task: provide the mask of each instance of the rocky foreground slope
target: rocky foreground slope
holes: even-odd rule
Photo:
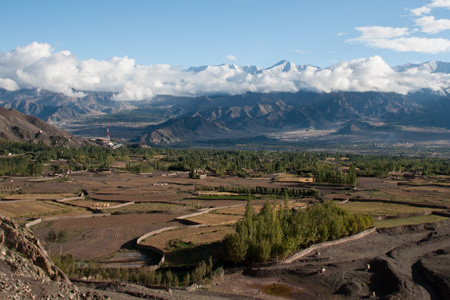
[[[82,292],[68,280],[67,276],[52,263],[47,253],[30,231],[24,228],[20,228],[14,223],[8,219],[0,216],[0,299],[50,299],[107,299],[109,298],[94,292]]]

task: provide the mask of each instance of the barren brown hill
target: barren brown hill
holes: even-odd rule
[[[0,106],[0,139],[4,139],[12,141],[31,142],[37,142],[41,141],[50,146],[79,146],[87,143],[85,140],[72,134],[51,125],[33,116],[23,114],[14,109],[7,109]]]

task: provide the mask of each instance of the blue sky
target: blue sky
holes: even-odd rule
[[[432,66],[396,71],[392,66],[431,61],[450,62],[450,0],[318,0],[314,1],[286,0],[167,0],[163,1],[139,0],[118,1],[114,0],[0,0],[0,34],[0,88],[12,91],[24,88],[39,88],[74,96],[83,96],[82,91],[107,91],[115,93],[115,100],[131,100],[152,99],[155,95],[200,96],[220,93],[237,94],[249,92],[296,92],[300,90],[310,90],[318,92],[347,91],[378,91],[408,94],[425,88],[444,93],[450,93],[450,74],[435,72]],[[245,68],[221,64],[253,65],[266,69],[283,59],[298,65],[311,65],[305,69],[279,67],[253,72]],[[187,69],[203,65],[215,65],[199,72]]]
[[[424,62],[430,60],[450,61],[450,48],[437,53],[422,53],[418,51],[401,51],[371,46],[365,42],[351,41],[362,35],[356,28],[375,26],[407,28],[410,32],[421,29],[415,22],[419,18],[410,11],[428,5],[433,1],[413,0],[346,0],[342,1],[328,0],[306,1],[229,0],[225,1],[216,0],[116,1],[91,1],[2,0],[0,4],[2,36],[0,51],[7,52],[35,41],[50,44],[55,51],[68,50],[81,60],[91,59],[106,60],[116,56],[134,58],[137,64],[166,64],[186,67],[205,65],[215,65],[231,62],[240,65],[257,65],[261,67],[268,67],[283,59],[299,64],[309,64],[325,68],[338,62],[379,55],[391,66],[412,62]],[[418,31],[407,36],[450,39],[450,29],[430,34]],[[450,9],[436,6],[429,15],[435,16],[435,20],[450,18]]]

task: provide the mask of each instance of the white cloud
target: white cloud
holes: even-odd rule
[[[360,32],[360,36],[346,41],[350,43],[356,42],[364,44],[370,47],[384,49],[392,50],[400,52],[414,52],[432,54],[450,52],[450,39],[444,37],[434,38],[430,38],[422,36],[416,36],[419,32],[427,34],[435,34],[450,29],[450,19],[440,19],[436,20],[434,16],[422,16],[431,13],[434,8],[450,8],[450,0],[432,0],[429,4],[410,10],[415,19],[414,21],[421,30],[417,28],[411,29],[404,27],[395,27],[375,26],[357,27],[356,30]]]
[[[404,36],[411,35],[407,28],[399,28],[375,26],[370,27],[361,27],[355,28],[362,33],[360,37],[347,40],[347,42],[359,42],[375,48],[387,49],[402,52],[413,52],[434,54],[444,52],[450,52],[450,40],[442,38],[431,38],[407,37]]]
[[[430,14],[433,8],[445,8],[450,9],[450,0],[433,0],[430,4],[417,8],[409,10],[411,11],[413,15],[417,16],[421,16],[425,14]]]
[[[360,38],[365,40],[378,39],[388,39],[392,38],[401,37],[409,34],[408,29],[409,28],[401,27],[393,27],[373,26],[369,26],[365,27],[358,27],[355,29],[361,32],[361,36]]]
[[[292,51],[295,53],[302,54],[308,53],[306,52],[308,51],[297,49],[296,49]]]
[[[19,87],[16,82],[8,78],[0,78],[0,88],[2,88],[8,91],[14,91],[18,89],[19,89]]]
[[[446,8],[450,9],[450,0],[433,0],[431,4],[427,5],[430,7],[435,8]]]
[[[238,60],[238,58],[237,58],[233,55],[230,54],[226,56],[227,60],[234,61]]]
[[[429,14],[431,12],[431,8],[430,8],[427,6],[423,6],[415,9],[411,9],[411,12],[416,16],[420,16],[425,14]]]
[[[393,92],[406,94],[424,88],[430,88],[434,90],[448,89],[450,85],[450,74],[432,73],[426,70],[413,69],[407,72],[396,72],[379,56],[354,60],[349,62],[342,62],[324,69],[309,66],[304,69],[290,68],[288,72],[283,72],[282,68],[262,69],[224,64],[219,66],[210,66],[189,71],[168,65],[136,65],[133,59],[126,57],[115,57],[105,61],[92,60],[78,60],[68,51],[55,52],[48,44],[33,43],[24,47],[18,47],[10,52],[0,53],[0,88],[15,90],[22,88],[39,88],[74,96],[83,96],[83,94],[75,91],[104,91],[113,92],[115,100],[133,100],[150,99],[156,95],[193,96],[222,93],[231,94],[240,94],[248,92],[295,92],[301,89],[320,92],[343,91],[372,91]],[[378,29],[366,30],[366,37],[370,37],[380,47],[403,48],[407,49],[422,43],[424,48],[434,46],[425,44],[431,41],[428,39],[416,41],[398,35],[406,30]],[[391,45],[381,45],[381,43],[391,43]]]
[[[422,32],[429,33],[437,33],[445,30],[449,30],[450,28],[450,19],[440,19],[436,20],[434,16],[425,16],[415,20],[416,24],[421,27],[422,27]]]

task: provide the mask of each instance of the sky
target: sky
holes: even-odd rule
[[[396,75],[395,84],[370,84],[355,77],[355,67],[360,68],[371,64],[377,66],[367,71],[378,76],[374,81],[382,80],[390,66],[431,61],[450,61],[450,0],[318,0],[314,1],[282,0],[167,0],[163,1],[71,0],[58,1],[40,0],[0,0],[0,16],[0,87],[10,90],[35,87],[74,95],[73,90],[101,90],[117,92],[117,99],[148,99],[157,94],[195,95],[219,92],[239,93],[249,91],[270,91],[278,90],[295,91],[301,88],[320,91],[353,90],[411,91],[423,87],[414,85],[424,78],[422,73],[412,79]],[[309,75],[300,71],[296,76],[250,75],[241,71],[232,73],[228,68],[207,70],[206,74],[185,72],[191,66],[234,64],[241,66],[255,65],[261,68],[267,68],[284,59],[299,65],[308,65],[329,70],[329,75],[312,68]],[[437,84],[435,80],[444,81],[446,86],[448,78],[433,78],[429,76],[430,84]],[[330,80],[343,75],[348,82],[340,83]],[[212,77],[212,83],[200,82]]]

